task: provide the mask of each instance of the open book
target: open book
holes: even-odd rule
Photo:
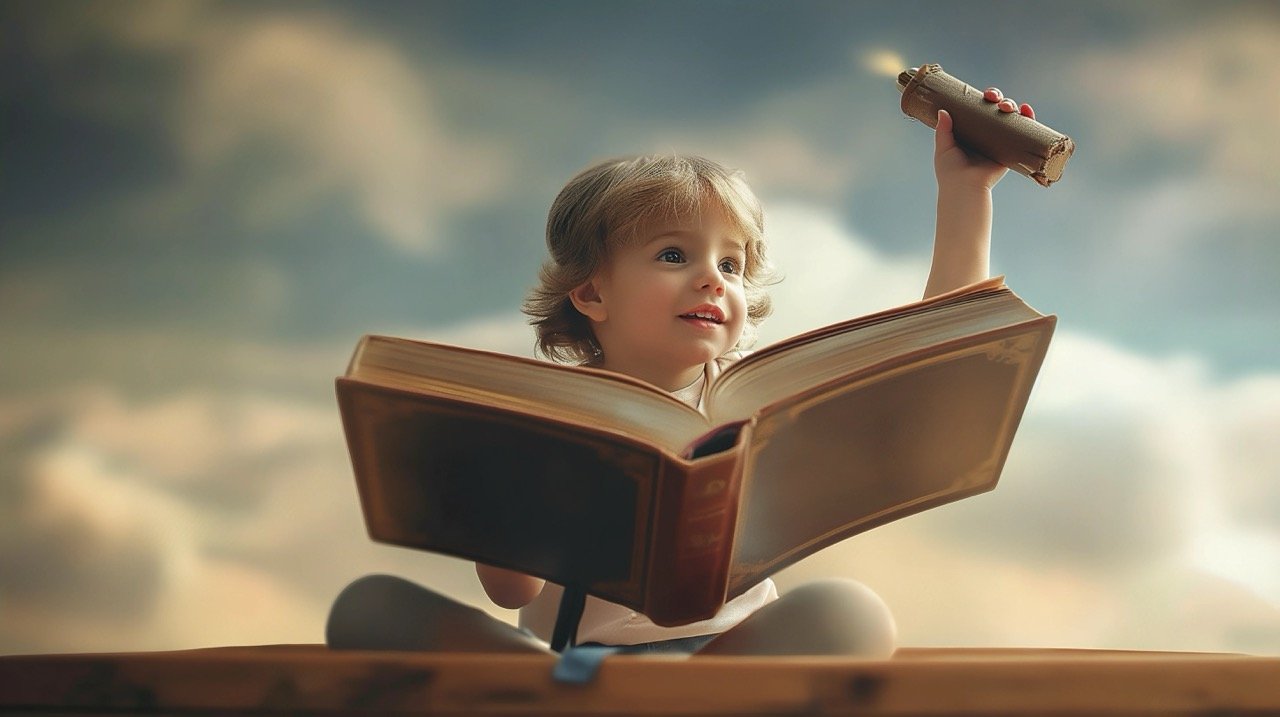
[[[710,618],[720,606],[763,578],[827,546],[880,524],[995,487],[1057,319],[1032,310],[997,278],[930,299],[811,331],[764,348],[727,368],[707,390],[704,411],[694,410],[654,385],[610,372],[399,338],[364,336],[336,390],[368,531],[376,541],[435,551],[535,575],[641,611],[661,626]]]

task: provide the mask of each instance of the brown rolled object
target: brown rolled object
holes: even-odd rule
[[[1032,179],[1046,187],[1060,179],[1066,163],[1075,149],[1070,138],[1019,112],[1003,113],[995,103],[986,101],[982,92],[943,71],[940,65],[929,64],[899,75],[899,88],[902,92],[901,109],[906,114],[936,129],[938,109],[946,109],[953,119],[953,132],[957,143]]]

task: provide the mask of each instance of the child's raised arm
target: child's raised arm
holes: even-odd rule
[[[952,117],[944,110],[940,110],[935,135],[935,173],[938,184],[937,221],[931,269],[924,294],[927,298],[988,278],[991,227],[992,223],[992,189],[1007,171],[1006,167],[978,155],[968,153],[956,144],[952,131]],[[1018,111],[1034,119],[1034,110],[1027,104],[1018,105],[995,88],[988,88],[984,94],[985,100],[997,103],[1002,112]]]

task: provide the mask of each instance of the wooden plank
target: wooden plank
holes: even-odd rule
[[[301,712],[321,714],[400,714],[517,716],[802,715],[1039,715],[1280,714],[1280,658],[1220,654],[1123,652],[1076,650],[902,650],[890,661],[863,661],[840,658],[610,656],[593,683],[582,686],[559,684],[550,678],[554,657],[533,655],[332,652],[321,646],[267,646],[250,648],[216,648],[174,652],[0,657],[0,711],[57,715],[200,714],[262,715]]]

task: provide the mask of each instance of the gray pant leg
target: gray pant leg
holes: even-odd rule
[[[836,655],[885,660],[893,654],[896,641],[896,625],[888,608],[878,595],[859,582],[842,578],[808,583],[789,591],[777,600],[763,607],[698,650],[698,655]]]
[[[326,644],[335,649],[468,652],[517,652],[553,654],[545,644],[530,635],[479,610],[404,579],[387,575],[369,575],[352,582],[337,597],[331,609],[326,627]]]

